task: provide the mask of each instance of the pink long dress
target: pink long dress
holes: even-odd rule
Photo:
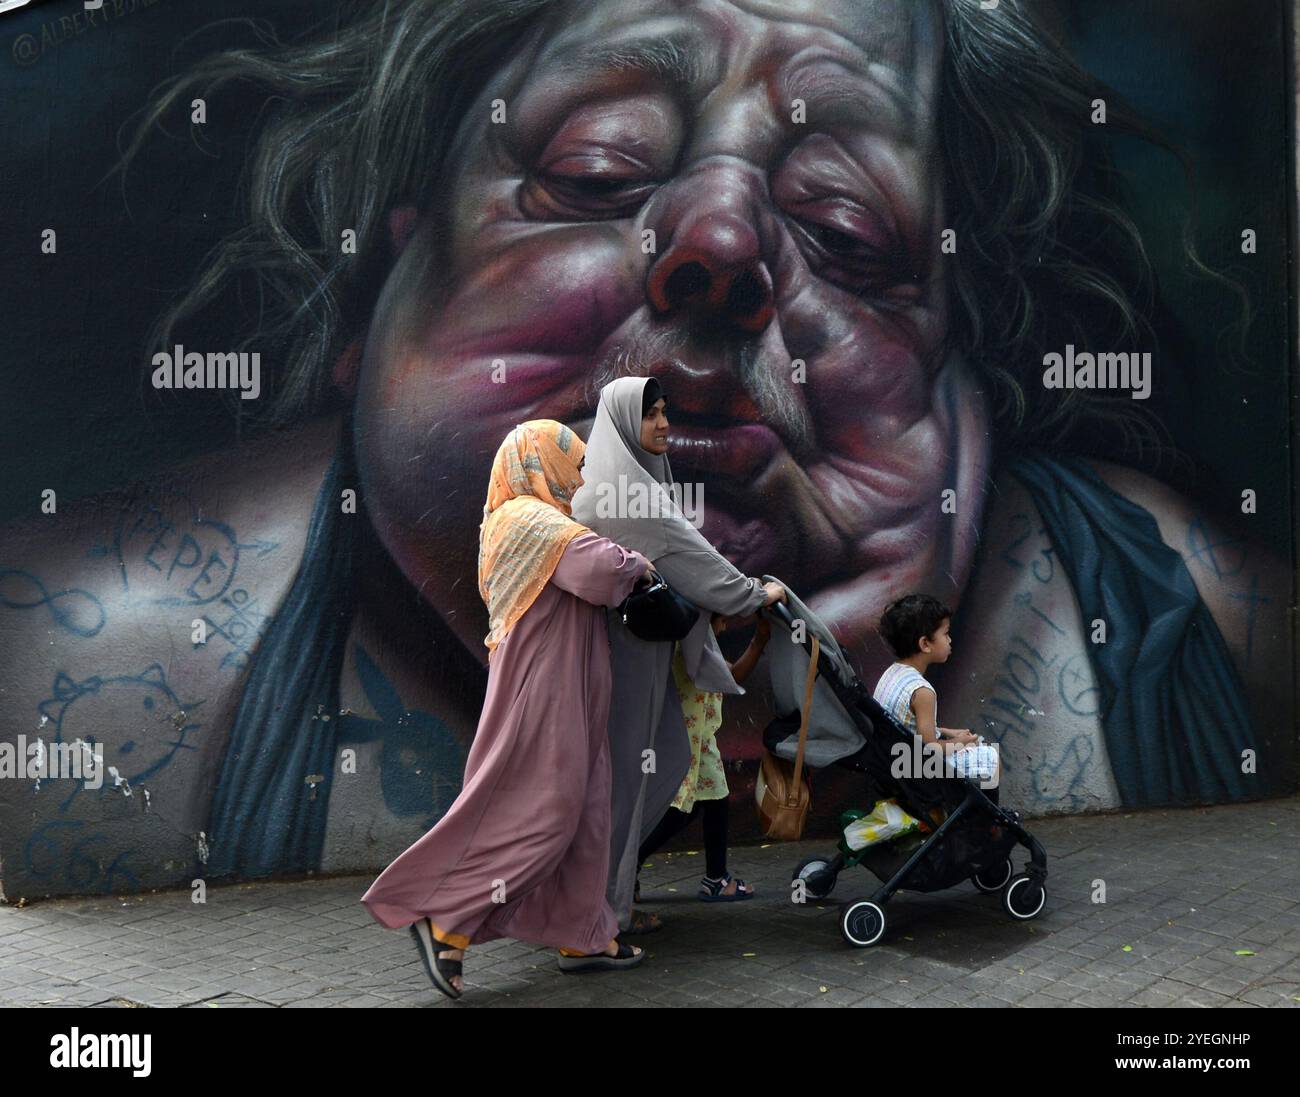
[[[429,916],[440,930],[480,943],[501,937],[588,952],[602,951],[619,929],[606,897],[610,855],[611,778],[607,733],[611,688],[611,663],[604,608],[621,603],[649,563],[643,556],[589,532],[572,539],[542,593],[504,637],[490,660],[486,701],[468,758],[462,791],[445,816],[385,869],[361,899],[377,922],[394,929]]]

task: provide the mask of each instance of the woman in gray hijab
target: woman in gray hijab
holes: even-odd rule
[[[600,535],[641,553],[676,591],[702,611],[696,625],[680,643],[687,673],[700,689],[732,694],[745,693],[731,675],[710,624],[711,613],[740,617],[785,598],[784,587],[744,576],[714,548],[682,513],[668,459],[666,402],[656,378],[624,377],[604,386],[585,455],[584,484],[571,501],[574,519]],[[668,809],[690,765],[689,738],[671,673],[673,643],[644,641],[631,634],[616,611],[608,611],[613,687],[609,721],[609,745],[612,769],[612,841],[608,898],[622,929],[637,932],[657,925],[632,922],[632,906],[639,847]]]

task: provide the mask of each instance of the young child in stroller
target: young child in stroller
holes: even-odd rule
[[[889,605],[882,615],[879,631],[898,660],[883,672],[872,695],[884,710],[921,739],[926,749],[942,749],[948,769],[956,776],[977,778],[991,801],[998,803],[999,760],[997,750],[967,729],[942,728],[937,725],[937,693],[924,674],[932,663],[945,663],[953,652],[950,631],[952,611],[940,601],[926,594],[908,594]]]
[[[998,750],[965,729],[943,729],[937,723],[937,693],[923,672],[951,657],[951,610],[932,596],[908,594],[885,609],[879,630],[896,657],[871,693],[855,675],[825,624],[791,593],[792,610],[775,607],[774,616],[794,636],[800,618],[819,641],[818,666],[829,691],[819,712],[814,699],[804,748],[798,744],[798,685],[803,681],[802,654],[812,654],[804,636],[794,646],[776,645],[772,682],[782,714],[763,733],[766,749],[788,761],[804,750],[813,767],[840,766],[863,776],[871,812],[852,808],[839,815],[840,840],[833,854],[807,857],[794,867],[791,879],[794,902],[828,899],[842,871],[861,864],[881,882],[873,893],[842,904],[839,930],[848,944],[865,949],[884,939],[887,904],[898,891],[935,892],[969,880],[982,892],[1000,894],[1005,911],[1016,920],[1034,919],[1045,908],[1046,850],[1021,824],[1018,812],[998,805],[998,789],[990,786],[1001,777]],[[1017,875],[1011,856],[1018,845],[1029,852],[1029,864]]]

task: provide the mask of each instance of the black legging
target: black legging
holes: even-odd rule
[[[725,797],[720,799],[696,801],[691,812],[687,813],[671,807],[642,844],[639,851],[638,866],[698,816],[702,818],[706,859],[706,873],[710,878],[720,879],[726,875],[728,801]]]

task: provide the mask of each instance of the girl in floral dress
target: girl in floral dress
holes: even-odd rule
[[[710,902],[729,902],[751,899],[755,891],[742,880],[734,879],[726,870],[729,787],[715,737],[721,723],[722,693],[700,690],[689,679],[679,647],[674,652],[672,670],[691,744],[691,766],[667,813],[640,848],[638,864],[645,864],[646,859],[699,815],[703,822],[707,873],[702,879],[698,898]],[[736,683],[743,683],[753,669],[770,636],[770,624],[760,616],[752,641],[741,657],[729,666]],[[711,620],[715,634],[725,630],[726,618],[715,614]]]

